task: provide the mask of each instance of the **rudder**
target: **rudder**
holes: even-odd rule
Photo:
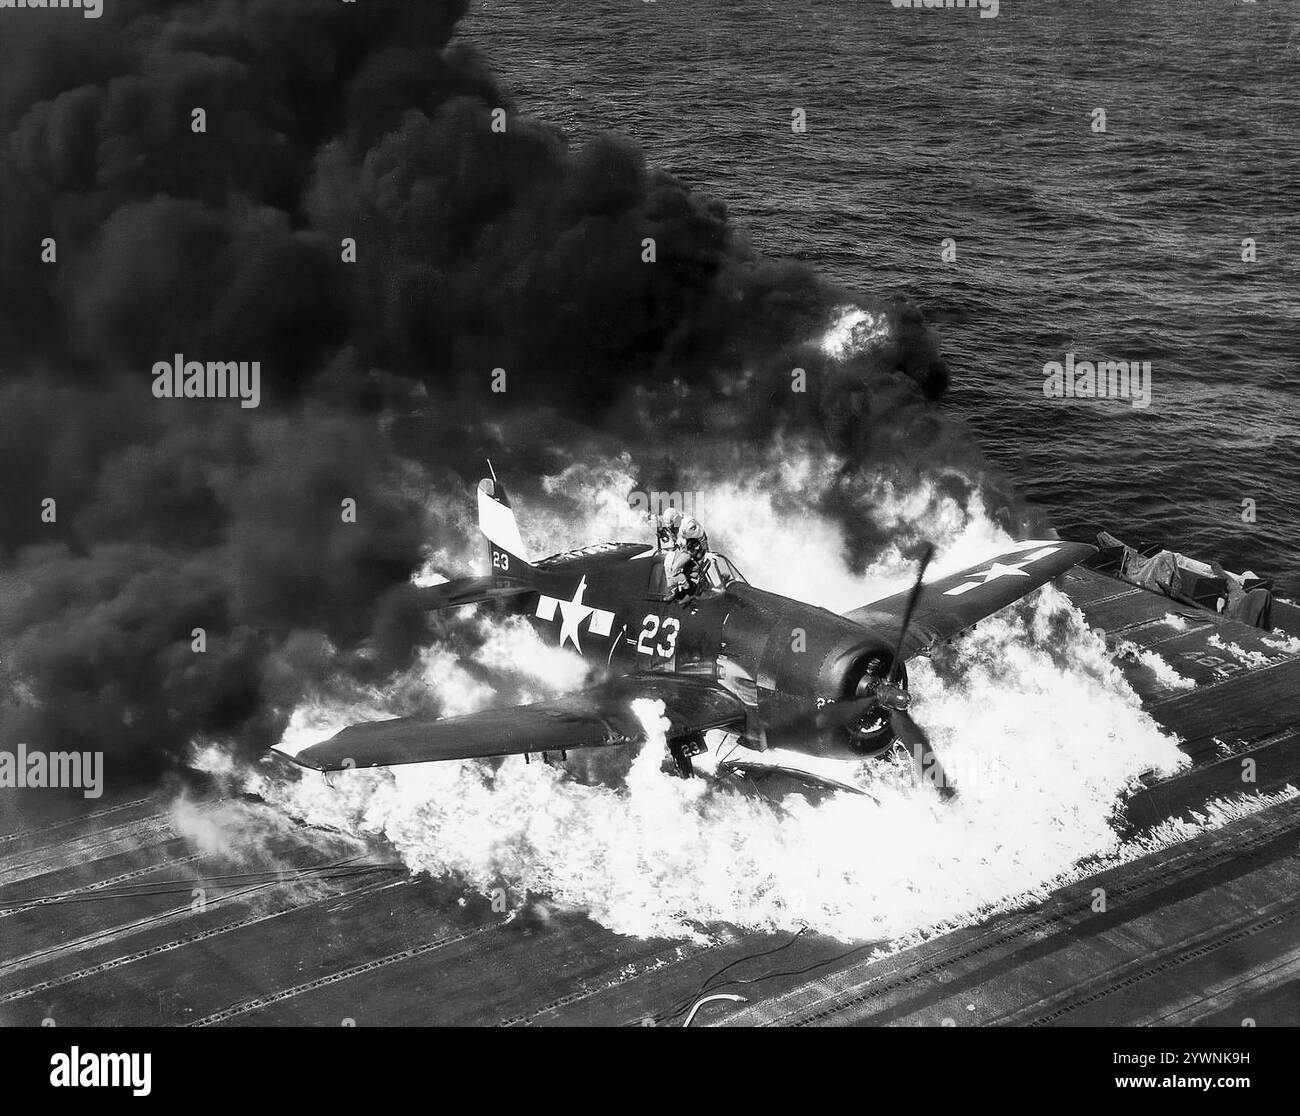
[[[478,485],[478,512],[480,529],[487,541],[489,567],[492,572],[520,577],[525,575],[531,568],[526,548],[520,535],[511,504],[503,486],[492,478],[484,478]]]

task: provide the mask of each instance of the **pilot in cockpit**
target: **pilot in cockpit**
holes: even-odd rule
[[[697,565],[702,563],[709,549],[708,537],[702,526],[694,516],[686,516],[681,522],[678,535],[679,546],[685,550],[693,558]]]
[[[673,505],[669,505],[658,515],[650,513],[649,517],[654,522],[657,536],[657,544],[659,549],[665,551],[671,551],[676,549],[678,545],[678,534],[682,521],[682,512]]]
[[[707,534],[695,516],[686,516],[682,521],[678,532],[676,549],[670,553],[665,562],[665,570],[670,590],[677,599],[692,596],[698,592],[703,582],[709,547]]]

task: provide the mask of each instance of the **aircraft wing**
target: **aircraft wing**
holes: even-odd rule
[[[901,651],[905,659],[962,631],[1045,584],[1096,552],[1092,545],[1052,540],[1021,542],[1008,551],[958,573],[925,584]],[[845,616],[882,633],[897,633],[902,622],[910,590],[906,590],[848,612]]]
[[[459,578],[438,584],[420,587],[417,591],[420,607],[426,611],[499,600],[505,600],[535,592],[535,588],[516,580],[492,575]]]
[[[308,747],[289,757],[302,766],[321,771],[498,756],[639,743],[645,740],[645,731],[630,707],[635,698],[662,699],[673,736],[744,722],[745,708],[738,698],[712,682],[681,675],[649,673],[624,677],[577,693],[530,705],[485,710],[467,715],[440,719],[428,717],[399,718],[350,726],[326,741]]]

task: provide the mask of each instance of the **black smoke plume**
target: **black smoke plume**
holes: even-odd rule
[[[627,141],[604,135],[575,150],[556,129],[524,117],[457,31],[463,0],[198,0],[162,6],[150,0],[113,0],[98,21],[67,11],[9,13],[0,47],[0,586],[0,743],[106,750],[109,773],[168,768],[195,737],[222,740],[255,755],[275,741],[304,686],[333,676],[378,677],[406,663],[423,632],[407,583],[433,530],[423,496],[474,477],[486,449],[501,467],[531,477],[603,440],[652,448],[658,473],[688,470],[690,448],[706,430],[736,448],[784,430],[816,432],[854,464],[911,473],[935,461],[981,477],[983,461],[933,410],[949,379],[935,340],[915,309],[832,288],[803,266],[763,259],[729,221],[724,206],[652,168]],[[151,367],[179,352],[188,360],[260,361],[262,405],[153,398]],[[839,306],[863,305],[889,326],[884,341],[846,360],[826,355],[815,344]],[[805,368],[808,392],[791,392],[793,368]],[[506,369],[507,392],[493,392],[492,369]],[[339,508],[355,499],[357,523],[343,523]],[[356,239],[356,263],[343,261],[344,238]],[[205,630],[207,652],[191,649],[196,628]],[[206,113],[206,132],[191,130],[194,110]]]

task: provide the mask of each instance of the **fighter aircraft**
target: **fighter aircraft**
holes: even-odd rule
[[[647,731],[630,705],[638,697],[663,701],[669,764],[682,777],[696,773],[692,760],[709,750],[706,737],[727,740],[731,747],[712,775],[737,779],[775,770],[823,787],[853,790],[853,784],[790,762],[788,756],[859,760],[901,744],[911,752],[920,773],[946,797],[955,791],[925,733],[911,714],[905,662],[1033,591],[1095,552],[1095,547],[1052,539],[1017,543],[990,560],[927,584],[922,583],[931,552],[926,550],[912,588],[839,614],[751,586],[728,558],[717,552],[706,556],[694,591],[684,598],[671,593],[658,543],[600,543],[534,560],[528,554],[505,489],[492,477],[478,485],[478,514],[491,573],[422,588],[427,610],[487,603],[526,616],[544,639],[575,651],[601,667],[602,681],[584,691],[537,703],[446,718],[410,717],[356,724],[291,756],[297,764],[320,771],[514,755],[566,756],[569,750],[643,744]]]

